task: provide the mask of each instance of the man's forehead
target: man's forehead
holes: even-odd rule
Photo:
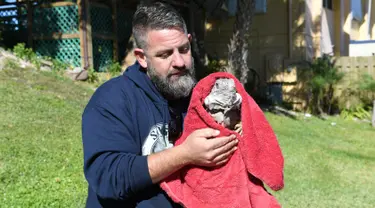
[[[161,29],[159,30],[149,30],[147,33],[147,40],[148,48],[154,48],[163,49],[163,48],[167,49],[173,47],[178,47],[183,45],[189,43],[188,35],[180,30],[174,29]]]

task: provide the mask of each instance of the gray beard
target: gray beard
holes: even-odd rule
[[[170,80],[170,74],[169,74],[165,77],[161,76],[150,63],[146,63],[148,64],[148,74],[151,80],[162,95],[168,100],[175,100],[188,97],[190,94],[196,83],[194,64],[194,61],[192,61],[192,66],[191,68],[187,68],[183,69],[185,70],[184,74],[180,76],[177,80]]]

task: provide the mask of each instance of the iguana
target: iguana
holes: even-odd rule
[[[242,135],[241,109],[242,99],[241,95],[236,91],[235,83],[233,79],[225,78],[220,78],[216,80],[216,81],[209,95],[205,98],[204,102],[204,106],[208,113],[213,117],[216,122],[229,129],[233,130]]]

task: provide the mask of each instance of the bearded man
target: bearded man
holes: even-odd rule
[[[86,201],[86,207],[93,208],[112,207],[167,208],[181,206],[173,203],[166,193],[161,190],[158,183],[171,174],[187,165],[210,166],[217,166],[226,163],[235,150],[238,142],[234,135],[226,137],[216,137],[220,134],[214,129],[201,129],[190,134],[183,144],[174,147],[173,142],[183,131],[183,118],[186,113],[191,93],[196,81],[194,76],[195,72],[190,44],[191,36],[187,31],[185,22],[178,12],[170,6],[160,3],[139,6],[133,17],[133,34],[138,47],[133,52],[137,59],[136,63],[128,68],[121,76],[111,79],[99,87],[89,101],[82,115],[82,134],[84,157],[84,172],[88,185],[88,195]]]

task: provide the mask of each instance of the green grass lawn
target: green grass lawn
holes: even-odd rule
[[[330,118],[327,122],[316,118],[308,119],[295,120],[270,114],[266,114],[277,135],[285,158],[285,188],[278,192],[274,193],[284,207],[338,207],[342,208],[346,207],[371,208],[375,207],[375,129],[372,129],[368,123],[358,123],[351,121],[344,121],[339,118]],[[331,123],[336,123],[336,125],[331,125]]]
[[[0,128],[0,207],[83,207],[86,191],[86,183],[82,171],[81,112],[92,91],[54,74],[47,72],[42,73],[31,70],[16,69],[0,71],[0,112],[1,123]]]
[[[0,71],[0,174],[0,207],[84,207],[86,192],[86,183],[82,170],[81,115],[84,107],[93,91],[86,86],[62,78],[54,73],[20,69],[13,69]],[[296,120],[267,113],[266,115],[277,134],[285,159],[285,188],[277,193],[273,192],[284,207],[375,207],[375,131],[368,124],[345,121],[335,117],[325,121],[314,118]],[[337,122],[334,127],[330,122]]]

